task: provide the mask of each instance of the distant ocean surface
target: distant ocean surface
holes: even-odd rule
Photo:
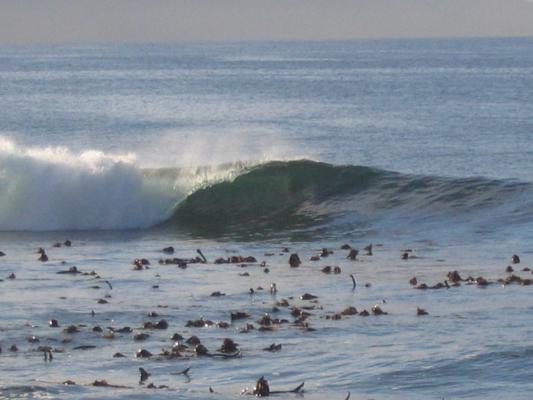
[[[409,286],[411,276],[429,284],[441,282],[451,270],[493,281],[510,276],[505,270],[515,253],[523,260],[513,268],[522,278],[530,278],[533,262],[533,38],[389,40],[207,44],[155,44],[0,46],[0,250],[7,254],[0,258],[0,398],[206,398],[211,385],[222,399],[235,398],[264,374],[273,389],[305,383],[305,398],[376,399],[531,398],[533,359],[533,286],[500,284],[422,291]],[[191,358],[184,361],[140,361],[132,355],[139,345],[128,336],[106,341],[90,330],[94,325],[139,327],[154,308],[171,324],[168,332],[151,332],[151,352],[170,345],[170,333],[196,334],[213,349],[227,336],[240,343],[242,358],[225,360]],[[274,332],[238,333],[239,328],[185,328],[185,321],[201,317],[223,320],[242,308],[257,318],[282,298],[307,292],[318,294],[321,308],[314,308],[311,323],[316,331],[303,332],[285,324]],[[182,270],[157,263],[162,248],[172,245],[179,256],[193,257],[201,247],[209,262]],[[67,277],[54,273],[73,265],[113,282],[108,305],[95,303],[106,291],[93,289],[93,278]],[[269,266],[269,275],[258,265],[246,269],[212,264],[214,259],[235,254],[252,255]],[[347,306],[370,309],[377,302],[390,314],[377,317],[325,318]],[[63,333],[47,327],[51,317],[84,328],[65,343]],[[137,384],[138,366],[151,370],[153,381],[170,387],[153,392]],[[34,335],[59,351],[49,364],[26,338]],[[81,385],[101,379],[136,389],[104,389]],[[297,269],[289,268],[283,247],[299,253],[304,265]],[[359,261],[351,262],[339,248],[345,242],[360,250]],[[151,260],[151,270],[132,271],[131,260],[142,256]],[[336,277],[320,272],[325,265],[340,265],[343,273]],[[191,365],[190,382],[170,374]],[[34,251],[45,247],[51,260],[40,264]],[[261,351],[273,342],[284,343],[280,354]],[[309,262],[325,246],[335,253]],[[52,248],[53,243],[70,239],[73,248]],[[374,243],[374,255],[365,257],[362,247]],[[95,344],[91,351],[74,350],[75,345]],[[416,306],[429,310],[429,316],[416,317]],[[400,260],[403,250],[412,249],[413,259]],[[209,294],[220,290],[227,295],[213,301]],[[272,282],[280,289],[276,296],[267,292]],[[59,384],[69,378],[80,384],[72,387]],[[355,274],[359,283],[354,292],[349,275]],[[249,294],[249,288],[260,286],[267,290]],[[112,359],[117,350],[128,357]]]

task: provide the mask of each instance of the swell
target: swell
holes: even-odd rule
[[[433,395],[446,391],[460,398],[466,398],[489,395],[493,387],[517,387],[530,381],[528,373],[529,367],[533,366],[533,351],[530,347],[518,346],[501,346],[507,349],[493,351],[489,349],[473,354],[452,359],[430,360],[422,360],[404,367],[404,368],[376,374],[370,378],[359,383],[359,388],[371,390],[378,385],[385,385],[396,392],[400,391],[409,392],[415,391],[422,392],[426,391]]]
[[[409,175],[362,166],[348,165],[335,165],[307,160],[274,161],[257,165],[241,163],[191,168],[141,170],[134,155],[119,155],[93,151],[74,153],[64,148],[24,148],[0,137],[0,231],[106,230],[159,228],[163,227],[204,236],[242,234],[250,236],[302,230],[312,227],[319,229],[342,225],[344,230],[351,231],[365,224],[402,218],[411,220],[442,220],[464,217],[466,222],[474,216],[489,225],[525,223],[533,216],[532,188],[530,183],[491,180],[482,178],[459,179],[419,175]]]
[[[533,215],[533,205],[530,199],[532,189],[529,183],[501,181],[478,178],[459,179],[439,177],[408,175],[361,166],[346,165],[340,166],[306,160],[284,162],[272,162],[254,167],[231,181],[225,181],[197,190],[180,203],[166,225],[180,226],[201,234],[220,234],[236,232],[261,233],[283,229],[296,229],[329,224],[335,221],[342,223],[348,231],[367,221],[389,217],[408,217],[410,221],[466,217],[471,218],[485,211],[482,219],[520,223]]]
[[[64,147],[33,148],[21,146],[0,136],[0,231],[108,230],[149,228],[168,219],[179,202],[198,187],[217,180],[231,178],[233,172],[242,169],[240,163],[209,168],[143,170],[139,166],[134,154],[114,154],[91,150],[75,153]]]

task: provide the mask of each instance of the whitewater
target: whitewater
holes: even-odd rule
[[[0,46],[0,252],[0,371],[0,398],[153,398],[206,399],[211,386],[219,399],[233,399],[264,374],[273,389],[293,388],[305,380],[305,398],[392,399],[464,398],[475,399],[529,399],[533,386],[528,372],[533,365],[531,270],[533,266],[533,145],[533,41],[529,38],[499,39],[383,40],[374,41],[26,46]],[[239,344],[240,358],[200,358],[184,340],[169,340],[176,332],[186,338],[196,334],[212,353],[229,337]],[[449,288],[415,289],[419,284],[452,283],[447,273],[456,270],[467,280]],[[175,360],[160,355],[177,343],[188,345]],[[263,315],[289,321],[260,330]],[[292,269],[287,262],[291,253],[298,253],[303,264]],[[298,324],[295,307],[309,312],[307,324]],[[240,256],[255,257],[255,262],[216,263]],[[169,323],[165,331],[145,327],[163,318]],[[151,373],[148,383],[138,384],[138,367]],[[186,324],[199,318],[216,322],[200,328]],[[93,387],[91,382],[104,379],[119,388]],[[345,243],[360,251],[355,260],[349,260]],[[43,345],[51,347],[53,362],[43,361]],[[377,305],[387,314],[359,316]],[[304,293],[318,295],[317,304],[299,299]],[[251,315],[244,321],[230,319],[237,310]],[[155,355],[146,359],[134,356],[143,347]],[[148,270],[132,262],[143,257],[150,262]],[[279,352],[263,351],[277,342],[283,346]],[[38,248],[45,250],[49,261],[39,261]],[[348,307],[356,307],[358,315],[340,314]],[[189,378],[174,374],[191,366]],[[328,267],[339,266],[341,273],[325,273]],[[141,332],[150,335],[143,342],[134,338]],[[51,319],[59,320],[60,329],[50,328]],[[149,382],[168,388],[147,389]],[[73,324],[79,332],[62,331]],[[418,317],[417,306],[429,312]],[[372,256],[363,249],[372,243]],[[161,251],[172,245],[174,254]],[[277,397],[300,398],[295,393]],[[197,248],[207,257],[202,263]]]

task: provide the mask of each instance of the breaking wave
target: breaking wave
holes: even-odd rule
[[[240,163],[189,169],[141,169],[134,155],[119,155],[90,150],[76,154],[64,148],[48,148],[42,149],[22,148],[3,138],[0,142],[0,231],[137,229],[161,226],[214,234],[240,229],[251,231],[265,229],[294,229],[305,226],[323,224],[338,217],[349,216],[354,224],[363,219],[403,214],[421,218],[434,218],[473,214],[489,210],[485,216],[495,221],[503,217],[507,223],[524,221],[533,215],[532,188],[530,183],[491,180],[483,178],[460,179],[419,175],[409,175],[361,166],[347,165],[339,166],[307,160],[275,161],[256,165]]]

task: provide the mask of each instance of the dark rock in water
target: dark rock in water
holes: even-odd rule
[[[346,316],[351,315],[356,315],[358,313],[356,308],[351,306],[349,307],[348,307],[344,310],[341,313],[341,314]]]
[[[519,256],[515,254],[515,255],[512,256],[512,261],[515,265],[516,264],[520,263],[520,258]]]
[[[320,257],[327,257],[334,252],[327,249],[328,248],[323,248],[321,251]]]
[[[146,370],[141,367],[139,368],[140,376],[140,383],[146,381],[151,374],[146,371]]]
[[[201,343],[200,339],[196,336],[195,337],[194,335],[190,337],[185,341],[189,344],[193,345],[197,345]]]
[[[103,330],[100,326],[96,326],[92,328],[93,332],[97,332],[99,333],[103,332]]]
[[[185,338],[183,336],[177,333],[175,333],[171,338],[171,340],[176,341],[181,341]]]
[[[107,304],[108,302],[107,300],[103,299],[98,299],[97,302],[99,304]]]
[[[180,268],[185,269],[187,268],[187,263],[193,261],[191,260],[186,260],[178,258],[168,258],[166,259],[161,259],[157,262],[162,265],[176,265]]]
[[[232,321],[242,319],[249,318],[250,316],[251,315],[245,312],[234,312],[236,313],[231,313],[230,316]]]
[[[97,387],[105,387],[121,389],[126,389],[130,387],[120,385],[110,384],[105,380],[96,380],[90,385]]]
[[[432,289],[441,289],[447,286],[445,285],[447,284],[440,282],[430,287]]]
[[[18,348],[14,343],[10,348],[9,350],[12,352],[17,352],[18,350]]]
[[[221,297],[226,295],[226,294],[219,291],[214,291],[216,292],[211,293],[210,297]]]
[[[134,270],[138,270],[149,269],[150,262],[146,259],[142,258],[143,259],[135,259],[133,262],[134,267],[133,268]]]
[[[94,345],[81,345],[73,348],[73,350],[90,350],[96,348],[96,346]]]
[[[266,397],[270,396],[270,389],[267,380],[262,376],[257,382],[255,387],[252,394],[258,397]]]
[[[182,341],[178,341],[173,344],[172,349],[174,351],[184,351],[188,349],[190,347],[180,342]]]
[[[237,264],[238,263],[254,263],[258,261],[255,257],[251,256],[243,257],[245,256],[233,256],[229,258],[229,263]],[[217,263],[218,260],[223,262],[218,262],[219,263],[226,263],[224,259],[218,259],[214,262]]]
[[[349,246],[351,245],[345,244],[341,246],[340,249],[343,250],[349,250],[353,247]]]
[[[154,325],[154,328],[157,329],[167,329],[168,327],[168,322],[164,319],[162,319]]]
[[[119,352],[118,352],[114,354],[113,357],[114,358],[125,358],[126,356]]]
[[[478,286],[486,286],[490,283],[485,278],[480,276],[481,277],[476,278],[476,282]]]
[[[354,249],[351,249],[347,257],[349,259],[353,261],[356,260],[358,253],[359,253],[358,250]]]
[[[8,277],[7,279],[12,279],[10,280],[16,279],[16,275],[13,273],[11,273]]]
[[[148,358],[152,357],[153,354],[147,350],[145,349],[139,349],[135,354],[136,358]]]
[[[504,284],[521,283],[523,279],[518,276],[513,274],[509,276],[503,280],[502,281],[503,285]],[[485,278],[480,278],[483,279]],[[478,279],[480,279],[479,277]],[[477,282],[477,279],[476,280]]]
[[[238,351],[238,345],[231,339],[227,338],[225,338],[221,347],[217,350],[223,353],[234,353]]]
[[[70,247],[71,247],[72,244],[70,240],[67,239],[63,244],[65,245],[63,246]]]
[[[281,350],[283,345],[279,344],[272,343],[269,347],[263,349],[263,351],[276,352]]]
[[[139,341],[148,339],[150,336],[149,334],[145,333],[138,333],[134,335],[133,336],[133,340]]]
[[[161,250],[165,253],[168,254],[173,254],[175,250],[174,251],[174,247],[170,246],[168,247],[167,247]]]
[[[259,325],[268,326],[272,324],[272,320],[269,314],[266,314],[261,317],[261,318],[256,321]]]
[[[289,265],[292,267],[297,267],[301,265],[301,261],[297,253],[294,253],[290,255],[289,260]]]
[[[302,300],[311,300],[316,299],[319,297],[308,293],[306,293],[300,296],[301,301]]]
[[[387,313],[383,311],[379,305],[374,305],[372,308],[372,313],[375,315],[386,315]]]
[[[196,345],[194,350],[197,356],[204,356],[208,354],[208,351],[206,347],[200,343]]]
[[[197,320],[191,320],[187,321],[186,326],[187,327],[193,327],[200,328],[214,325],[214,322],[209,320],[206,320],[202,318],[201,318]]]
[[[251,324],[248,323],[243,327],[239,329],[239,332],[242,333],[247,333],[253,330],[255,330],[255,327]]]
[[[6,255],[4,252],[0,251],[0,257],[2,257]]]
[[[287,299],[281,299],[281,301],[278,301],[276,304],[276,306],[281,307],[289,307],[290,305]]]
[[[427,314],[429,313],[425,310],[419,307],[417,307],[417,316],[429,315]]]
[[[79,331],[78,327],[74,325],[71,325],[69,326],[62,331],[65,333],[71,334],[75,333],[78,333]]]
[[[78,270],[76,266],[73,266],[68,269],[69,270],[58,271],[57,274],[78,274],[82,273],[82,272]]]
[[[37,252],[41,256],[37,259],[42,262],[46,262],[48,261],[48,257],[44,249],[43,248],[39,248]]]

